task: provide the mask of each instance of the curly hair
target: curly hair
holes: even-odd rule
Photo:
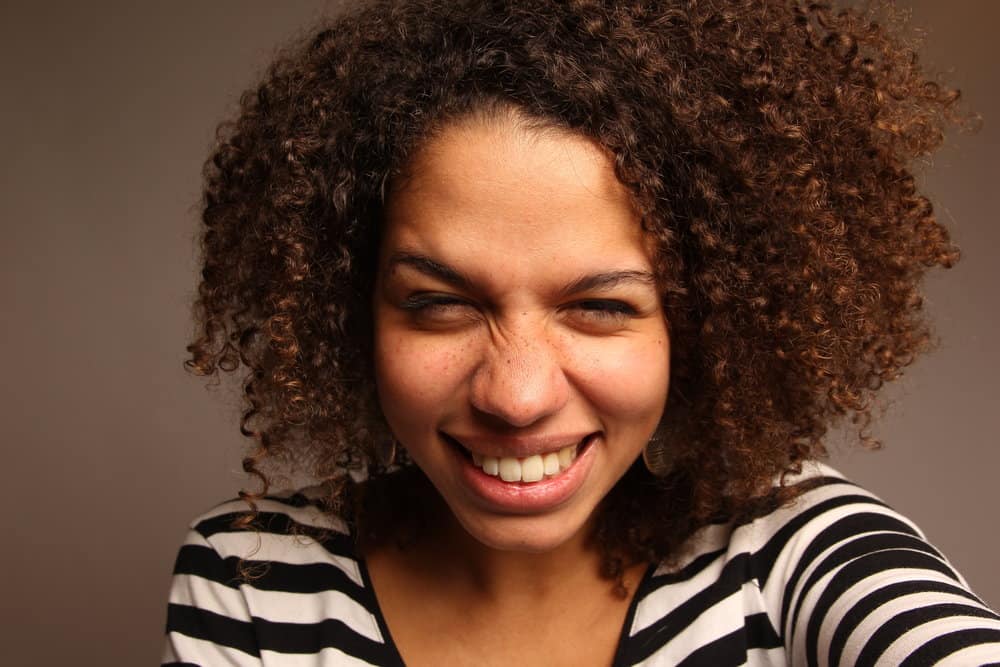
[[[223,125],[205,171],[202,275],[195,309],[199,324],[187,366],[199,375],[246,369],[242,432],[256,441],[243,466],[263,482],[261,491],[242,493],[249,504],[267,492],[273,469],[290,464],[328,481],[328,505],[343,508],[355,489],[366,488],[363,502],[350,501],[351,516],[371,534],[391,532],[378,508],[399,485],[374,456],[374,444],[387,431],[375,397],[371,351],[371,299],[381,218],[388,191],[418,149],[451,121],[508,107],[541,126],[557,126],[594,139],[607,150],[656,248],[654,262],[671,335],[671,380],[664,422],[674,467],[668,477],[654,478],[638,461],[599,507],[593,537],[603,556],[605,577],[618,579],[629,562],[669,560],[696,528],[721,518],[737,518],[795,496],[792,486],[770,491],[775,478],[824,453],[823,436],[834,422],[850,421],[862,443],[877,444],[868,432],[875,392],[909,365],[930,339],[918,287],[927,268],[952,265],[958,254],[916,183],[911,165],[938,147],[949,124],[960,120],[958,93],[928,77],[900,29],[904,22],[890,5],[862,12],[791,0],[407,0],[367,2],[281,53],[257,87],[243,95],[236,119]],[[367,484],[345,481],[344,471],[367,470]]]

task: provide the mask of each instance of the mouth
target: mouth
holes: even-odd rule
[[[443,439],[454,448],[473,465],[487,475],[498,478],[504,482],[530,484],[557,477],[569,469],[577,458],[590,444],[598,434],[591,433],[575,444],[567,446],[555,451],[523,457],[496,457],[477,454],[467,449],[456,439],[442,432]]]

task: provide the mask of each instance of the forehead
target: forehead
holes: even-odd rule
[[[587,270],[600,269],[609,262],[646,263],[648,249],[628,190],[617,180],[610,155],[591,139],[568,131],[524,129],[512,120],[474,121],[451,125],[428,141],[410,162],[407,177],[393,188],[387,200],[384,244],[460,261],[463,254],[481,262],[485,250],[504,254],[511,265],[535,261],[571,260],[588,263]]]

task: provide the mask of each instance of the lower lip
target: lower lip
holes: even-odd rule
[[[509,483],[484,472],[454,445],[449,444],[449,448],[460,465],[461,477],[465,484],[479,500],[487,505],[488,509],[518,514],[526,514],[551,510],[564,503],[578,491],[586,479],[593,464],[596,449],[594,441],[600,436],[592,435],[585,440],[570,467],[555,476],[531,483]]]

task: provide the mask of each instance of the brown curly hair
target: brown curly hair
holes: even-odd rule
[[[344,471],[368,469],[367,486],[343,482],[328,487],[331,508],[350,496],[351,517],[369,534],[391,533],[378,509],[400,485],[374,458],[374,443],[386,430],[375,396],[371,352],[371,298],[381,217],[387,193],[418,148],[450,121],[509,107],[543,126],[567,128],[596,140],[608,151],[657,248],[655,264],[671,334],[671,381],[664,423],[675,467],[668,477],[654,478],[637,462],[599,507],[594,536],[612,580],[631,562],[668,560],[695,529],[709,521],[744,516],[794,496],[794,488],[770,492],[774,478],[825,452],[822,440],[829,426],[847,417],[867,443],[874,393],[928,345],[918,283],[929,266],[950,266],[958,255],[915,182],[911,164],[940,145],[947,124],[959,120],[956,92],[927,77],[898,29],[903,23],[890,6],[864,12],[792,0],[407,0],[372,2],[340,17],[278,57],[259,86],[243,95],[237,119],[224,125],[205,171],[203,267],[196,309],[199,325],[187,367],[202,375],[247,368],[242,432],[257,442],[243,466],[263,482],[262,491],[242,494],[250,502],[266,493],[275,463],[296,466],[321,479],[345,480]]]

